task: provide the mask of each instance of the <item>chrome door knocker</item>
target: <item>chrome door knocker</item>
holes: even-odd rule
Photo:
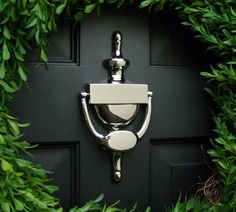
[[[129,64],[128,60],[123,58],[121,50],[122,42],[122,34],[117,31],[112,34],[112,47],[113,57],[104,61],[104,65],[109,72],[109,76],[108,83],[95,83],[89,84],[89,92],[81,92],[82,110],[88,127],[91,132],[99,141],[107,149],[112,151],[113,155],[114,180],[118,183],[121,179],[122,175],[121,159],[122,153],[133,148],[136,144],[138,139],[141,139],[148,127],[151,115],[151,108],[152,92],[148,91],[148,84],[126,84],[123,72]],[[141,128],[135,133],[124,129],[134,120],[141,104],[146,104],[146,110],[145,119]],[[88,106],[95,108],[96,114],[100,121],[108,127],[109,131],[106,135],[99,134],[95,128],[91,120]]]

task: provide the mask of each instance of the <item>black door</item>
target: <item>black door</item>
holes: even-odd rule
[[[43,66],[37,68],[34,62],[34,56],[30,56],[28,66],[31,70],[29,82],[32,91],[24,90],[18,95],[16,103],[12,106],[15,114],[20,118],[21,122],[30,122],[31,126],[25,130],[27,140],[34,144],[40,144],[33,152],[36,161],[40,162],[46,169],[53,172],[54,183],[60,187],[60,191],[54,194],[59,197],[66,211],[75,204],[82,203],[104,193],[106,202],[111,203],[119,199],[121,200],[121,206],[130,207],[137,201],[140,209],[150,205],[154,211],[163,211],[163,204],[169,204],[177,199],[180,191],[184,194],[189,191],[192,185],[205,179],[208,172],[205,163],[203,148],[207,142],[210,130],[210,122],[207,99],[203,90],[204,84],[199,73],[203,70],[202,58],[198,55],[199,44],[195,42],[191,33],[181,26],[177,17],[171,12],[150,15],[133,7],[117,10],[112,7],[107,7],[102,10],[101,16],[91,15],[78,27],[74,29],[72,24],[62,19],[58,26],[58,32],[51,36],[49,44],[50,61],[48,70],[44,70]],[[82,114],[79,93],[84,90],[85,83],[103,82],[107,81],[107,72],[101,62],[111,56],[111,33],[116,30],[123,32],[123,54],[131,63],[125,74],[126,79],[135,83],[145,83],[149,85],[149,90],[153,91],[153,110],[150,125],[145,135],[134,149],[124,154],[123,165],[123,180],[118,185],[112,181],[111,161],[109,154],[102,149],[88,131]]]

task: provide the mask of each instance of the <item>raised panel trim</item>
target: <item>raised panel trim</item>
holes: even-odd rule
[[[80,25],[78,25],[75,27],[74,28],[73,23],[70,23],[70,28],[69,26],[70,32],[70,50],[71,48],[70,58],[68,59],[62,60],[58,59],[50,59],[50,56],[47,63],[49,67],[52,66],[56,65],[71,66],[79,66],[80,64]],[[26,59],[26,63],[29,64],[38,64],[36,63],[38,62],[33,59]],[[40,53],[36,54],[37,55]]]

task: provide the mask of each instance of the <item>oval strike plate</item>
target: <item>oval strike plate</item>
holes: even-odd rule
[[[131,149],[135,146],[137,142],[137,138],[132,132],[123,130],[117,130],[119,131],[114,131],[108,134],[107,137],[107,142],[106,146],[111,150],[116,151],[126,151]],[[122,141],[124,142],[121,142]]]

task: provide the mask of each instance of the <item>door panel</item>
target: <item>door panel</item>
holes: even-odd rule
[[[201,183],[205,181],[210,175],[210,171],[206,171],[207,158],[205,154],[203,144],[207,141],[203,139],[185,138],[180,139],[174,139],[156,140],[152,140],[151,145],[151,178],[150,182],[151,196],[151,203],[153,211],[163,211],[163,205],[170,205],[170,202],[174,202],[178,200],[180,193],[184,199],[186,195],[191,196],[198,187],[197,183]],[[163,182],[166,182],[164,187]]]
[[[79,145],[75,143],[71,142],[67,142],[63,144],[57,142],[53,143],[49,142],[51,143],[41,145],[36,149],[31,152],[34,156],[34,162],[40,163],[47,171],[54,172],[50,176],[53,180],[54,184],[59,186],[60,190],[55,193],[56,196],[63,200],[63,207],[67,212],[75,202],[75,199],[79,197],[79,191],[77,187],[77,183],[76,183],[79,179],[75,180],[75,176],[79,176]]]
[[[130,207],[137,201],[141,209],[150,205],[156,211],[162,211],[163,205],[175,200],[180,190],[184,192],[199,180],[199,175],[203,180],[209,174],[201,148],[207,144],[207,138],[210,134],[210,120],[208,110],[208,101],[203,91],[204,83],[199,74],[203,67],[204,63],[199,63],[198,53],[194,47],[195,43],[191,38],[192,34],[185,30],[181,30],[176,17],[166,15],[161,13],[157,15],[150,15],[133,7],[129,7],[117,10],[109,6],[103,9],[101,16],[91,15],[78,27],[74,31],[71,24],[62,20],[58,26],[59,31],[50,37],[50,56],[49,69],[45,71],[43,66],[36,68],[34,55],[29,58],[28,66],[31,71],[29,81],[32,91],[22,90],[17,97],[17,101],[10,107],[22,122],[29,122],[33,124],[25,130],[27,141],[39,144],[39,148],[32,151],[36,155],[35,160],[40,162],[47,169],[54,172],[54,182],[62,189],[55,194],[60,198],[63,206],[67,209],[78,203],[82,203],[102,193],[106,195],[106,202],[111,203],[120,199],[123,206]],[[84,89],[86,83],[107,82],[107,72],[101,62],[111,56],[111,33],[116,30],[120,30],[123,34],[123,56],[132,62],[125,72],[125,77],[128,81],[136,83],[147,83],[150,90],[154,92],[153,99],[153,109],[151,121],[148,131],[135,148],[123,155],[123,179],[118,185],[112,181],[111,160],[110,155],[102,149],[88,131],[82,114],[79,95]],[[135,125],[141,124],[143,115],[139,115]]]
[[[79,63],[79,30],[78,28],[74,28],[72,22],[71,24],[68,20],[61,19],[59,22],[58,28],[56,33],[52,33],[49,38],[48,43],[48,49],[47,47],[48,57],[49,63],[63,63],[69,65],[67,64]],[[38,52],[39,51],[35,50],[29,55],[28,54],[27,61],[30,62],[36,62],[38,58]]]
[[[207,64],[211,58],[202,50],[203,46],[198,42],[194,38],[194,33],[189,31],[189,28],[180,24],[181,20],[178,19],[174,10],[168,11],[162,11],[157,14],[150,14],[150,53],[151,51],[150,61],[151,65],[158,66],[185,66],[202,65]]]

